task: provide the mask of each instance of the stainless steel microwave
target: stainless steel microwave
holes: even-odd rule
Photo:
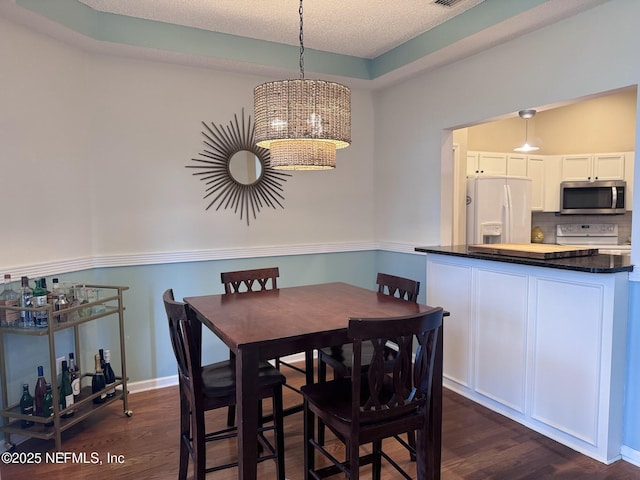
[[[561,183],[560,192],[560,214],[621,214],[625,213],[625,198],[626,182],[621,180],[613,180],[611,181],[596,181],[592,182],[584,181],[567,181]]]

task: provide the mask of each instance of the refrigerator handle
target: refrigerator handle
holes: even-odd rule
[[[513,211],[512,201],[511,196],[511,191],[509,185],[505,183],[504,188],[504,197],[505,219],[505,233],[504,235],[505,243],[510,243],[512,239]]]

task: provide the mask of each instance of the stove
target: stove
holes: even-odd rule
[[[618,234],[618,226],[615,224],[558,224],[556,228],[556,241],[560,245],[592,246],[599,249],[599,253],[618,254],[629,254],[631,249],[631,244],[620,244]]]

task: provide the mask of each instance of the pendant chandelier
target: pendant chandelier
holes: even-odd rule
[[[526,110],[522,110],[518,112],[520,117],[525,120],[525,143],[521,146],[513,149],[517,152],[523,152],[523,153],[535,151],[539,150],[539,148],[534,146],[529,145],[528,140],[528,120],[536,115],[536,110],[532,109],[528,109]]]
[[[257,146],[270,149],[271,168],[285,170],[322,170],[336,168],[336,149],[346,148],[351,142],[351,93],[349,87],[330,81],[304,79],[303,0],[300,0],[299,12],[300,22],[299,40],[300,44],[300,78],[267,82],[254,88],[255,139]]]

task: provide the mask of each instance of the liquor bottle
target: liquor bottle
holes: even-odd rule
[[[33,290],[33,303],[35,307],[43,307],[47,305],[47,293],[46,288],[43,287],[43,280],[45,279],[35,280],[35,287]],[[47,310],[36,311],[34,316],[35,326],[39,328],[43,328],[47,327]]]
[[[102,390],[106,387],[106,383],[100,360],[100,355],[96,353],[95,358],[95,373],[92,379],[92,393],[96,393]],[[94,404],[104,403],[106,399],[106,392],[102,394],[93,399]]]
[[[4,274],[4,289],[2,293],[0,293],[0,305],[7,306],[11,306],[15,307],[19,306],[19,293],[11,289],[11,274]],[[20,317],[20,312],[17,310],[10,310],[0,309],[0,326],[5,326],[12,327],[16,326]]]
[[[62,362],[62,373],[60,383],[59,391],[59,395],[60,409],[63,410],[73,405],[74,403],[74,398],[72,389],[69,377],[68,365],[66,360]],[[75,412],[72,410],[70,410],[61,415],[66,418],[72,416]]]
[[[43,416],[48,418],[53,417],[54,413],[53,405],[53,401],[52,388],[50,383],[47,383],[45,387],[45,393],[43,403]],[[53,425],[53,421],[47,423],[44,425],[49,426]]]
[[[37,369],[38,375],[36,383],[34,390],[35,410],[35,416],[43,416],[43,405],[44,397],[46,390],[46,381],[44,377],[43,370],[43,366],[38,366]]]
[[[61,288],[59,282],[58,278],[53,278],[52,281],[52,285],[51,290],[48,294],[48,303],[53,305],[58,298],[58,296],[62,293],[64,293]]]
[[[73,352],[69,352],[69,371],[71,384],[74,397],[80,395],[81,388],[80,381],[80,377],[79,370],[75,363],[74,354]]]
[[[54,304],[55,311],[60,311],[65,309],[69,307],[69,304],[64,293],[60,293]],[[60,313],[57,317],[58,323],[65,323],[68,319],[68,315],[65,313]]]
[[[104,360],[105,364],[103,369],[107,390],[106,395],[109,399],[116,395],[115,385],[116,379],[115,374],[110,363],[110,350],[104,350]]]
[[[28,277],[24,276],[21,279],[21,286],[19,294],[20,296],[20,307],[29,308],[33,308],[33,295],[32,290],[29,286]],[[20,312],[22,326],[25,328],[31,328],[34,326],[33,319],[33,311],[24,311],[24,310]]]
[[[29,392],[29,388],[28,384],[23,384],[23,393],[20,402],[21,414],[26,415],[33,416],[33,398]],[[27,428],[33,425],[34,421],[22,419],[21,422],[21,428]]]

